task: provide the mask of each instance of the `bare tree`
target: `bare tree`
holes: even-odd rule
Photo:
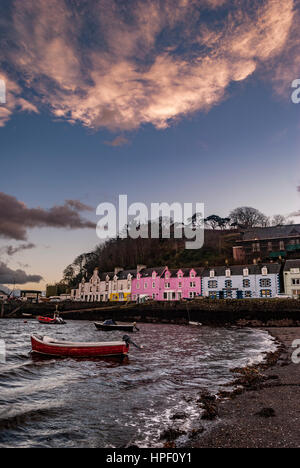
[[[239,207],[232,211],[229,216],[230,216],[233,225],[237,225],[241,226],[245,228],[258,227],[265,227],[269,225],[269,218],[258,210],[254,208],[250,207]]]

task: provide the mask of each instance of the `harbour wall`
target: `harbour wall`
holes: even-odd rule
[[[227,326],[233,325],[244,326],[300,326],[300,300],[283,299],[214,300],[206,299],[198,299],[193,301],[181,302],[151,302],[143,304],[132,303],[128,304],[94,303],[59,303],[59,311],[61,316],[67,320],[83,320],[100,321],[111,318],[117,321],[133,322],[186,324],[190,321],[198,321],[204,325]],[[56,304],[24,304],[20,309],[12,304],[6,304],[4,318],[35,318],[39,315],[52,316],[56,309]]]

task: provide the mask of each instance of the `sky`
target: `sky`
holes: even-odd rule
[[[206,214],[226,216],[237,206],[252,206],[270,216],[280,213],[286,215],[299,211],[300,160],[299,155],[300,106],[291,102],[292,82],[300,77],[300,6],[298,0],[142,0],[51,0],[2,0],[0,6],[0,80],[6,84],[6,102],[0,105],[0,282],[10,287],[14,280],[20,288],[44,289],[46,284],[60,280],[64,269],[79,254],[90,251],[99,243],[95,230],[96,208],[102,202],[117,203],[119,194],[127,194],[130,202],[204,202]]]

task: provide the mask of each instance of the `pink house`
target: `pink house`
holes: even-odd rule
[[[142,269],[133,280],[132,289],[132,300],[138,300],[147,297],[159,301],[174,301],[186,298],[193,298],[202,295],[202,285],[201,274],[203,269],[197,268],[169,270],[167,266],[158,268]]]

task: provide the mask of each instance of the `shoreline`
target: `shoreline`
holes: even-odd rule
[[[291,357],[293,351],[292,342],[300,337],[300,329],[296,327],[286,328],[268,328],[262,329],[268,331],[279,344],[278,350],[267,355],[263,363],[243,369],[232,370],[237,377],[235,382],[236,390],[227,393],[225,388],[219,395],[219,400],[203,395],[201,401],[209,419],[211,414],[212,421],[206,425],[204,432],[200,431],[186,447],[193,448],[300,448],[300,364],[293,364]]]

